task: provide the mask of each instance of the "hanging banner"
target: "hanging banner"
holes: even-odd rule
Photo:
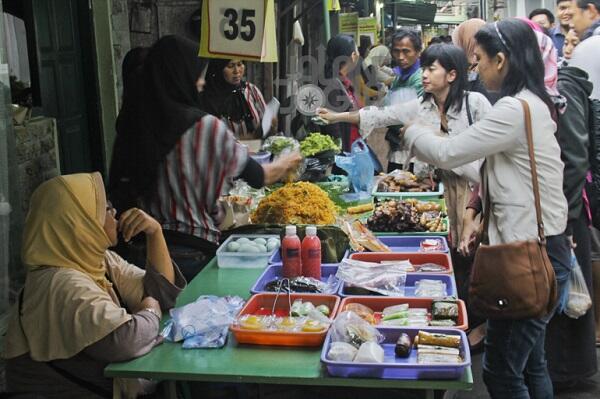
[[[199,55],[208,58],[221,58],[238,59],[265,62],[277,62],[277,49],[274,0],[246,0],[242,1],[236,0],[204,0],[202,6],[202,15],[200,45]]]
[[[328,0],[328,11],[340,11],[340,9],[341,9],[339,0]]]
[[[377,18],[373,17],[363,17],[358,19],[358,43],[360,43],[360,36],[369,36],[371,40],[371,45],[376,45],[378,42],[378,23]]]
[[[355,41],[357,41],[358,27],[358,13],[355,12],[351,13],[339,13],[339,32],[342,34],[346,34],[352,36]]]

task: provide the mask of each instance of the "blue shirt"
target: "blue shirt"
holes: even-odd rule
[[[550,30],[550,36],[556,48],[557,52],[557,54],[559,58],[563,56],[563,48],[565,39],[565,35],[562,32],[560,26],[558,26]]]

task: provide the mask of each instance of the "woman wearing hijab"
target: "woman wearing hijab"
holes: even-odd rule
[[[224,214],[217,200],[235,178],[242,178],[254,187],[273,184],[297,166],[301,159],[298,153],[287,155],[270,164],[260,165],[249,156],[247,147],[239,143],[224,122],[200,109],[200,92],[203,88],[206,62],[197,56],[197,43],[177,36],[164,36],[151,47],[140,72],[140,85],[135,86],[135,91],[126,96],[117,120],[117,133],[110,173],[109,196],[120,208],[139,206],[147,210],[162,224],[172,256],[189,282],[214,255],[220,239],[219,225]]]
[[[206,84],[203,94],[203,109],[222,120],[238,139],[242,140],[249,139],[256,139],[262,137],[261,123],[266,104],[261,91],[253,84],[244,80],[245,68],[243,61],[235,59],[214,59],[209,62],[206,78]]]
[[[46,398],[112,397],[113,381],[103,376],[103,369],[108,363],[128,360],[145,354],[162,341],[158,335],[161,312],[172,308],[179,293],[185,285],[185,280],[170,258],[160,224],[137,208],[125,211],[117,222],[115,209],[107,202],[101,175],[97,173],[57,176],[41,185],[33,194],[24,229],[22,260],[27,269],[26,281],[9,324],[5,345],[7,387],[9,392],[38,394]],[[146,233],[147,249],[145,271],[125,261],[107,248],[116,245],[118,229],[127,241],[141,232]],[[146,390],[150,383],[136,384],[130,380],[127,385],[130,394],[132,388]]]
[[[386,86],[390,86],[393,82],[395,78],[395,73],[389,66],[392,60],[390,51],[384,44],[380,44],[370,49],[364,61],[364,63],[368,70],[374,70],[376,75],[377,82],[385,84]]]

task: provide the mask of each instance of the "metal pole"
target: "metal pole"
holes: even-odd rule
[[[322,0],[323,11],[324,25],[326,42],[328,42],[329,41],[331,37],[330,22],[328,6],[328,0]]]

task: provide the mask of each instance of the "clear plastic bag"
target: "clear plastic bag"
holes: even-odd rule
[[[586,314],[588,310],[592,307],[592,301],[580,266],[578,263],[574,253],[572,251],[572,264],[573,268],[570,275],[568,285],[568,295],[564,312],[569,318],[577,319]]]
[[[352,144],[351,154],[347,156],[335,156],[335,161],[336,165],[348,173],[349,179],[355,192],[366,192],[370,194],[372,190],[374,182],[374,172],[375,168],[373,162],[368,146],[361,138]]]
[[[365,262],[349,259],[344,259],[340,264],[336,276],[346,283],[385,295],[390,296],[403,296],[407,273],[407,266],[410,266],[410,262],[406,261],[407,265],[401,261],[394,264],[385,264]]]
[[[372,342],[379,343],[383,341],[384,337],[376,328],[363,319],[354,312],[350,311],[344,311],[337,316],[332,326],[331,325],[332,333],[331,331],[332,342],[344,342],[350,344],[358,349],[364,342]]]

